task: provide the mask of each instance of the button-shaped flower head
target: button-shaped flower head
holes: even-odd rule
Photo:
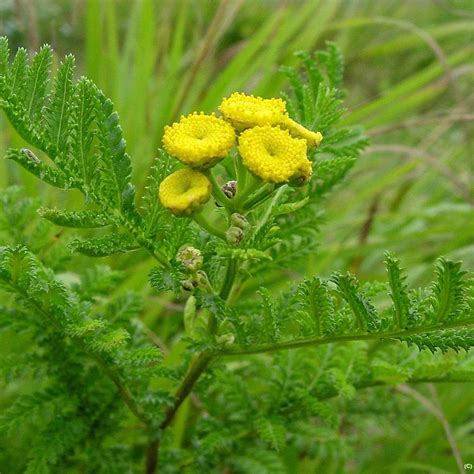
[[[268,182],[280,183],[298,180],[306,181],[311,176],[312,170],[311,162],[307,159],[307,145],[305,140],[292,137],[289,132],[278,127],[264,126],[258,126],[245,131],[240,135],[238,148],[244,164],[253,174]]]
[[[256,126],[270,125],[274,125],[282,123],[287,115],[285,101],[278,98],[266,99],[242,93],[235,92],[228,98],[224,99],[219,107],[219,109],[223,116],[233,124],[236,129],[242,130]]]
[[[231,125],[223,119],[219,118],[214,115],[206,115],[202,113],[194,113],[185,117],[181,117],[180,121],[166,127],[163,138],[163,145],[167,152],[188,166],[195,168],[208,168],[215,165],[219,161],[228,154],[235,142],[235,133]]]
[[[186,168],[178,170],[165,178],[161,183],[159,189],[159,197],[162,205],[176,215],[188,215],[197,210],[210,198],[212,186],[208,178],[202,173],[198,171]]]

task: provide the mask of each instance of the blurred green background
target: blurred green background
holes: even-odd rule
[[[308,260],[305,268],[293,269],[288,278],[317,273],[325,276],[336,270],[352,270],[363,280],[383,278],[382,251],[391,249],[409,269],[410,284],[425,284],[432,276],[434,258],[441,256],[463,260],[466,269],[474,269],[473,119],[474,91],[474,2],[470,0],[169,0],[0,0],[0,34],[8,36],[13,50],[22,45],[33,51],[46,41],[54,47],[58,61],[66,52],[75,54],[79,73],[92,78],[116,104],[133,163],[135,182],[140,192],[159,145],[164,125],[193,110],[213,111],[225,95],[239,89],[266,97],[276,96],[287,87],[278,66],[295,63],[295,51],[323,49],[326,40],[335,41],[346,57],[346,124],[362,124],[371,142],[347,180],[328,199],[319,252]],[[423,468],[424,444],[435,450],[445,437],[438,420],[429,415],[412,426],[403,427],[411,441],[404,440],[403,432],[384,429],[382,438],[372,432],[373,458],[364,472],[377,472],[388,452],[407,461],[407,472],[438,472]],[[454,424],[465,462],[474,462],[474,451],[467,436],[474,428],[472,385],[442,387],[438,393],[447,418]],[[47,188],[14,164],[0,159],[0,189],[10,184],[22,184],[27,195],[41,195],[43,203],[75,199]],[[0,156],[9,145],[22,143],[1,117]],[[146,273],[134,273],[130,286],[145,287]]]

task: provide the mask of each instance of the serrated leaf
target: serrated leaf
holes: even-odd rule
[[[359,289],[359,285],[354,276],[349,273],[345,275],[335,274],[332,279],[337,286],[339,293],[349,306],[357,321],[359,329],[370,332],[376,331],[379,325],[379,319],[375,308],[367,298],[362,293]]]
[[[103,237],[84,239],[74,239],[69,242],[68,247],[70,250],[84,254],[93,257],[102,257],[120,253],[124,253],[138,248],[133,239],[127,234],[114,233]]]
[[[114,221],[108,216],[99,212],[86,210],[82,211],[68,211],[60,209],[44,208],[38,208],[38,214],[42,217],[59,226],[77,228],[96,228],[113,225]]]

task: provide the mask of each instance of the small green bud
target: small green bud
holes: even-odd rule
[[[185,305],[184,312],[184,319],[183,317],[184,323],[185,331],[188,336],[194,336],[194,326],[196,315],[196,299],[192,294],[187,300]]]
[[[238,245],[242,240],[244,236],[243,230],[239,227],[231,226],[226,232],[225,234],[227,242],[231,245]]]
[[[186,279],[188,280],[183,280],[181,284],[184,291],[193,291],[197,286],[197,281],[192,279]]]
[[[197,286],[202,289],[212,291],[212,287],[210,283],[207,275],[204,271],[200,270],[196,272],[196,276]]]
[[[238,213],[233,213],[231,216],[231,225],[239,228],[243,230],[244,230],[249,227],[249,223],[247,219],[242,215]]]
[[[175,259],[182,264],[186,271],[193,273],[201,269],[202,268],[203,260],[200,250],[190,246],[183,246],[179,251]]]
[[[235,340],[235,336],[232,334],[224,334],[222,335],[217,337],[216,340],[219,344],[222,344],[226,346],[233,344]]]

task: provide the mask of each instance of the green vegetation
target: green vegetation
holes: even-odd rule
[[[474,339],[474,198],[472,186],[472,45],[465,39],[474,26],[472,6],[468,0],[422,5],[415,2],[269,1],[203,0],[51,2],[24,2],[24,14],[16,17],[12,4],[1,5],[6,38],[0,41],[0,153],[0,217],[0,472],[292,473],[464,472],[463,464],[473,463]],[[206,174],[213,183],[213,198],[203,208],[205,219],[173,216],[158,200],[159,183],[179,165],[161,146],[164,126],[197,109],[210,114],[233,90],[286,99],[289,115],[307,128],[324,134],[322,145],[308,154],[313,163],[312,181],[298,187],[268,183],[233,202],[219,187],[230,179],[252,184],[235,151]],[[215,228],[224,224],[235,231],[230,237]]]

